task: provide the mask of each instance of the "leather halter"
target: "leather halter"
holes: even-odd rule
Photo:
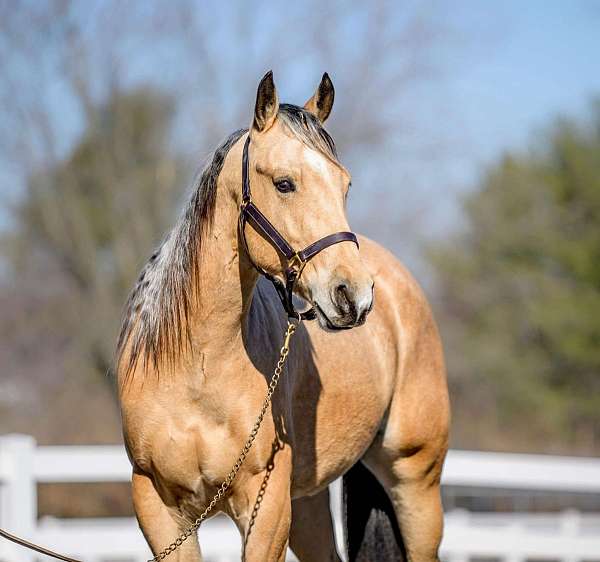
[[[295,250],[264,215],[253,202],[251,196],[249,173],[249,159],[248,155],[250,140],[249,134],[244,145],[242,163],[242,202],[240,207],[239,224],[240,235],[250,261],[255,269],[273,283],[284,309],[290,318],[309,320],[316,318],[316,313],[313,307],[303,312],[297,312],[293,304],[292,297],[295,284],[299,278],[307,262],[323,250],[335,244],[346,241],[353,242],[359,248],[359,244],[355,234],[347,231],[339,232],[328,235],[316,241],[299,251]],[[288,261],[284,272],[285,282],[270,274],[255,263],[249,252],[245,234],[245,226],[248,221],[259,234],[260,234]]]

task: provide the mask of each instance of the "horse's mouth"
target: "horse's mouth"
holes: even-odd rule
[[[316,301],[313,304],[313,305],[317,313],[318,318],[321,326],[322,327],[329,331],[337,331],[348,330],[354,327],[356,324],[338,325],[334,324],[330,319],[325,313]]]

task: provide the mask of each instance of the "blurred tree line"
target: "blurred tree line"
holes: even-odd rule
[[[172,152],[167,144],[175,106],[170,98],[153,90],[141,88],[130,92],[116,92],[106,103],[88,108],[83,136],[64,159],[30,170],[23,195],[13,209],[14,226],[2,238],[5,258],[10,266],[10,274],[1,298],[5,299],[8,315],[3,317],[7,341],[14,344],[5,346],[8,366],[20,362],[15,350],[22,349],[32,371],[26,372],[27,386],[48,384],[41,395],[46,401],[41,410],[49,417],[37,415],[26,398],[12,414],[12,423],[36,433],[41,440],[114,440],[118,435],[118,413],[111,395],[112,381],[111,374],[114,338],[124,300],[149,249],[167,229],[172,220],[187,170],[182,158]],[[82,424],[71,421],[84,412],[87,418]],[[16,388],[24,389],[23,380],[14,380]],[[22,329],[14,333],[14,321]]]
[[[455,443],[470,447],[589,453],[600,453],[600,99],[591,106],[589,118],[582,123],[564,118],[555,123],[529,151],[506,154],[488,169],[478,186],[464,201],[465,225],[449,239],[436,243],[429,251],[436,275],[438,310],[448,357],[453,406]]]

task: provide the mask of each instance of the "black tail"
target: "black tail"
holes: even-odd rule
[[[405,562],[406,558],[404,545],[392,504],[386,492],[374,475],[359,461],[343,476],[343,498],[347,548],[349,562]]]

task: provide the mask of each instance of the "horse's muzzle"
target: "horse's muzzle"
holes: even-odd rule
[[[368,314],[371,310],[373,305],[373,283],[365,286],[356,286],[344,280],[340,280],[333,284],[329,292],[329,302],[320,302],[316,299],[314,304],[321,327],[327,330],[334,331],[348,329],[359,326],[365,323]]]

